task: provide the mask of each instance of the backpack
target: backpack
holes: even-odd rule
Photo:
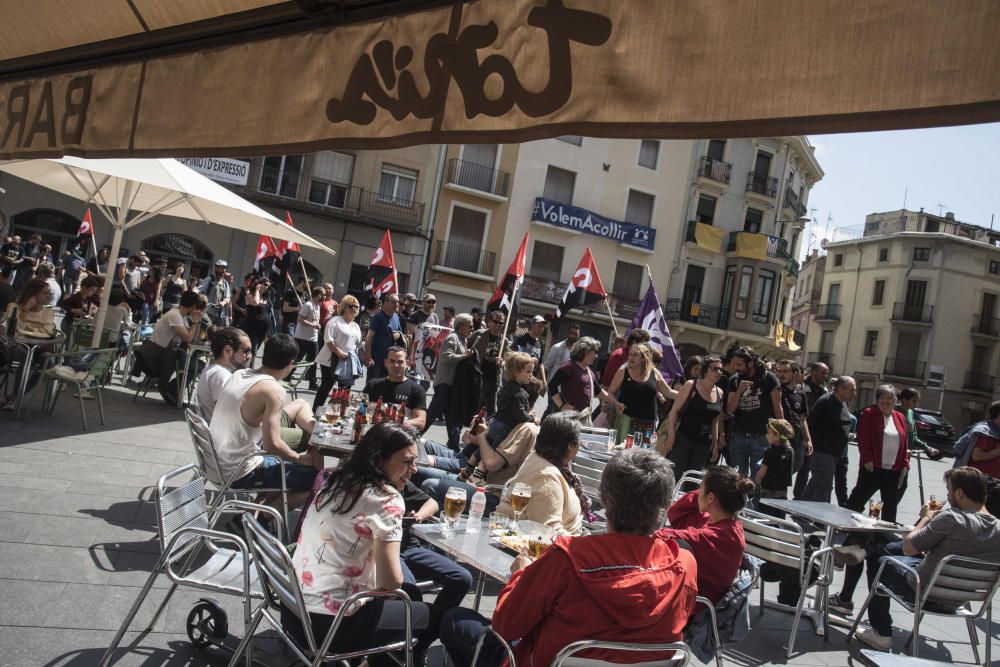
[[[953,447],[954,460],[953,468],[967,466],[970,464],[972,452],[975,447],[975,441],[978,436],[984,435],[988,436],[993,435],[1000,438],[1000,433],[995,433],[992,422],[987,420],[968,426],[956,441]]]

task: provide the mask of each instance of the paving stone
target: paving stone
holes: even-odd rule
[[[0,626],[44,626],[50,608],[61,595],[67,584],[56,582],[43,582],[12,579],[0,579]]]
[[[15,475],[9,474],[0,474],[0,487],[10,487],[57,491],[64,491],[69,486],[70,482],[63,480],[55,480],[48,478],[43,478],[19,474]],[[41,471],[36,469],[33,473]]]
[[[47,516],[43,518],[36,517],[35,526],[25,541],[33,544],[74,547],[88,547],[94,543],[95,538],[103,523],[95,520],[82,520],[77,517]]]
[[[0,542],[0,579],[13,579],[33,581],[103,584],[108,581],[112,560],[101,551],[78,548],[43,545]]]

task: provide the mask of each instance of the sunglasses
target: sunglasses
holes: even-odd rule
[[[497,324],[501,325],[504,324],[505,320],[494,320],[496,319],[492,320],[491,321],[492,324]]]
[[[427,304],[436,304],[436,300],[425,300],[424,303]]]
[[[348,304],[346,307],[353,310],[358,310],[360,306]]]
[[[723,367],[719,366],[712,366],[714,367],[709,367],[709,370],[712,371],[720,373],[724,372],[724,371]]]

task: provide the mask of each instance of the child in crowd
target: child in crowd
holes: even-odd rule
[[[788,499],[788,489],[792,483],[792,469],[794,454],[790,442],[794,437],[794,430],[790,423],[783,419],[769,419],[766,435],[767,440],[770,446],[765,453],[760,467],[755,477],[761,498]],[[770,509],[762,505],[758,510],[776,516],[784,516],[782,512]]]

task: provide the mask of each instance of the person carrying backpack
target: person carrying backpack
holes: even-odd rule
[[[956,442],[954,447],[955,461],[952,467],[970,466],[979,470],[987,479],[987,492],[986,509],[995,516],[1000,517],[1000,400],[992,402],[988,410],[988,419],[970,426]]]

